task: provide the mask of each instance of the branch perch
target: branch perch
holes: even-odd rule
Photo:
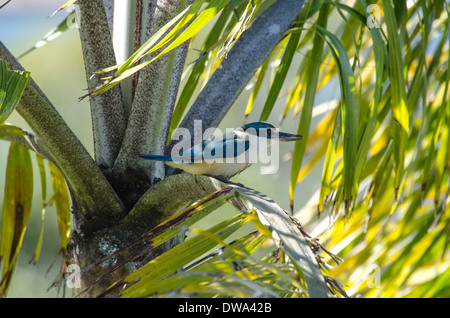
[[[232,204],[242,210],[248,210],[256,209],[260,217],[266,220],[266,225],[279,240],[278,245],[282,245],[294,263],[304,275],[310,297],[319,298],[328,298],[328,289],[315,257],[305,237],[283,209],[276,204],[273,200],[253,189],[234,184],[225,184],[213,178],[202,176],[197,176],[186,173],[171,176],[156,184],[145,193],[126,217],[121,222],[131,229],[152,228],[164,220],[172,216],[177,212],[203,197],[212,193],[217,190],[232,187],[241,195],[231,200]],[[176,196],[167,195],[171,193],[177,193]]]

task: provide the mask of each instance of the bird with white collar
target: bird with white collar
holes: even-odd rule
[[[179,154],[173,155],[158,155],[140,154],[141,158],[149,160],[163,161],[169,166],[183,170],[191,174],[198,175],[202,175],[214,177],[220,180],[228,179],[243,171],[254,163],[262,151],[276,141],[293,141],[300,140],[303,136],[281,132],[272,125],[264,122],[252,122],[219,137],[212,137]]]

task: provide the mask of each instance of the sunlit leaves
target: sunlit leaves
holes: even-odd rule
[[[49,169],[50,171],[53,190],[53,200],[55,204],[56,208],[57,218],[62,249],[65,250],[69,241],[70,235],[70,213],[69,196],[66,185],[64,177],[56,166],[49,162]]]
[[[173,115],[170,128],[169,135],[170,136],[175,128],[177,128],[184,113],[197,87],[202,81],[202,76],[205,77],[205,73],[208,64],[213,63],[213,55],[218,56],[218,47],[216,47],[217,43],[220,43],[220,39],[225,31],[227,30],[227,25],[232,14],[232,9],[228,6],[223,9],[223,10],[213,28],[206,39],[201,49],[199,57],[191,63],[193,65],[186,83],[182,89],[180,96],[178,99]]]
[[[68,1],[61,6],[54,12],[50,15],[52,16],[54,15],[60,11],[65,9],[76,2],[76,0],[70,0]]]
[[[6,171],[4,197],[2,212],[2,219],[0,235],[0,259],[2,262],[2,270],[0,290],[0,296],[4,297],[6,293],[12,277],[15,268],[30,214],[33,191],[33,174],[30,155],[28,149],[16,144],[11,144],[8,159]]]
[[[333,47],[330,51],[332,54],[337,66],[339,76],[342,95],[341,99],[342,107],[341,107],[343,135],[343,200],[347,209],[355,198],[357,193],[357,184],[355,181],[355,162],[357,147],[358,130],[360,111],[360,104],[357,98],[355,76],[350,64],[346,51],[337,38],[331,33],[320,28],[327,36]]]
[[[136,279],[142,276],[138,284],[133,285],[124,292],[123,296],[127,297],[140,295],[143,296],[147,294],[145,289],[168,275],[185,266],[217,245],[215,240],[203,235],[197,235],[192,238],[187,240],[174,248],[151,261],[138,270],[126,277],[125,281],[131,282]],[[235,217],[222,222],[214,226],[208,230],[211,234],[222,240],[226,238],[238,229],[246,220],[241,214]]]
[[[402,54],[400,46],[400,39],[397,32],[398,27],[396,19],[394,15],[394,10],[389,0],[382,1],[388,33],[388,50],[391,93],[392,99],[392,110],[393,116],[392,127],[394,135],[394,160],[396,177],[394,184],[396,191],[398,191],[403,179],[405,154],[407,137],[409,130],[409,117],[406,105],[406,89],[403,71],[403,67]]]
[[[448,3],[444,1],[358,1],[341,2],[325,1],[307,1],[299,18],[255,75],[255,82],[247,86],[249,98],[245,115],[258,113],[263,121],[274,115],[277,103],[281,103],[285,118],[292,114],[304,139],[297,143],[292,159],[290,198],[293,203],[295,187],[302,187],[306,176],[319,164],[321,169],[318,209],[323,214],[330,212],[329,236],[323,235],[329,247],[345,259],[345,263],[333,269],[330,274],[347,284],[350,295],[431,297],[448,296],[449,188],[450,151],[449,42]],[[181,247],[167,252],[129,276],[123,296],[271,296],[305,296],[311,292],[303,284],[302,268],[294,258],[287,262],[271,263],[276,257],[257,258],[252,255],[261,242],[276,232],[275,222],[267,229],[251,210],[204,230],[192,227],[197,217],[208,214],[236,194],[217,194],[200,201],[178,219],[172,218],[161,224],[147,237],[149,245],[160,245],[184,230],[191,236]],[[261,1],[203,1],[197,0],[154,35],[124,63],[98,72],[115,71],[96,92],[104,91],[189,39],[196,39],[194,48],[201,52],[187,63],[185,84],[181,88],[170,131],[176,128],[186,110],[222,60],[233,43],[257,15]],[[50,167],[55,193],[47,202],[54,202],[58,211],[67,211],[68,198],[64,191],[64,180],[55,167]],[[327,90],[334,106],[315,125],[313,118],[316,94]],[[258,231],[245,235],[231,242],[226,239],[244,224],[252,223]],[[380,269],[380,288],[370,288],[362,278]],[[59,212],[60,218],[61,241],[66,243],[68,232],[68,216]],[[23,133],[15,126],[0,125],[0,137]],[[288,242],[280,251],[285,261],[292,247],[296,242]],[[268,81],[267,96],[260,105],[254,101],[263,94]],[[381,28],[369,26],[374,13]],[[3,107],[1,116],[6,117],[13,107]],[[367,11],[375,3],[380,11]],[[281,234],[294,236],[291,232],[278,229]],[[329,83],[337,83],[335,92]],[[6,95],[2,94],[0,98],[6,104]],[[56,202],[57,192],[62,201]],[[288,95],[285,105],[282,97]],[[288,73],[294,76],[290,82]]]
[[[2,262],[2,274],[0,294],[5,296],[17,263],[19,253],[27,226],[32,207],[33,187],[33,172],[31,156],[28,149],[15,143],[11,143],[6,170],[4,197],[1,219],[0,246],[0,259]],[[36,155],[41,181],[42,201],[42,223],[33,257],[30,262],[35,263],[38,261],[42,247],[44,232],[44,221],[46,209],[48,205],[55,203],[56,207],[58,223],[60,230],[61,243],[63,250],[67,245],[70,233],[70,209],[69,200],[64,178],[61,173],[53,164],[49,163],[54,191],[52,197],[47,200],[46,187],[46,173],[43,159],[38,155]]]
[[[310,52],[313,59],[312,63],[308,63],[306,74],[306,86],[305,97],[302,109],[302,112],[298,127],[297,134],[302,135],[306,139],[309,134],[309,130],[312,116],[312,111],[314,103],[320,67],[320,62],[322,59],[323,49],[324,43],[322,35],[316,32],[313,42],[313,46]],[[299,173],[303,160],[304,155],[306,148],[306,143],[302,142],[296,142],[294,150],[290,181],[289,192],[291,211],[294,205],[294,193]],[[325,5],[320,11],[317,25],[326,26],[327,23],[328,5]]]
[[[30,80],[30,76],[29,72],[9,70],[4,60],[0,59],[0,124],[2,124],[9,116],[13,111],[18,104],[24,90],[28,84]]]
[[[408,210],[408,221],[417,228],[426,227],[409,248],[416,250],[416,246],[431,247],[438,243],[442,250],[436,248],[422,258],[438,261],[440,252],[447,249],[448,234],[441,232],[438,240],[434,229],[441,229],[448,221],[449,172],[450,144],[448,125],[450,116],[448,63],[449,49],[448,5],[443,1],[396,2],[392,1],[375,2],[359,0],[344,3],[327,1],[331,9],[321,20],[333,22],[333,29],[320,27],[321,22],[317,12],[323,5],[315,0],[316,8],[305,23],[296,23],[255,75],[254,84],[248,85],[249,99],[245,115],[262,111],[262,119],[269,119],[274,98],[285,107],[283,118],[288,117],[290,112],[297,118],[301,135],[313,137],[299,141],[297,147],[292,159],[291,200],[295,198],[292,190],[305,180],[305,176],[318,164],[323,166],[322,180],[319,192],[318,210],[351,217],[344,222],[351,222],[345,234],[336,228],[331,246],[346,238],[347,246],[341,251],[343,256],[351,254],[352,249],[361,249],[361,253],[337,268],[336,273],[347,268],[346,274],[356,267],[367,268],[366,259],[379,257],[370,249],[399,249],[402,243],[395,240],[408,240],[413,235],[412,226],[403,232],[395,231],[396,236],[376,236],[402,223],[401,216]],[[328,84],[337,80],[340,84],[338,93],[332,96],[338,100],[338,108],[331,108],[311,131],[308,123],[311,117],[315,94],[322,89],[330,89]],[[294,80],[283,83],[289,96],[284,106],[282,95],[269,92],[279,92],[280,82],[274,80],[285,55],[287,41],[293,34],[301,34],[290,68],[288,72],[296,72]],[[379,265],[399,261],[388,273],[394,276],[418,259],[415,257],[389,258],[384,255],[377,260]],[[269,83],[268,94],[262,105],[255,105],[256,94],[261,94],[263,81]],[[322,56],[310,53],[314,39],[326,42]],[[390,295],[398,295],[396,289],[409,284],[415,276],[412,272],[407,279],[399,280],[397,286],[389,290]],[[317,70],[317,86],[310,81],[314,74],[311,70]],[[422,212],[429,215],[425,222],[421,224],[419,216]],[[366,240],[376,239],[377,244],[364,245]],[[370,295],[382,295],[381,291],[373,289]],[[420,272],[425,269],[418,265],[411,270]],[[368,18],[381,24],[370,26]],[[196,76],[208,77],[205,72]],[[339,213],[344,210],[352,214]],[[423,261],[423,266],[431,266]]]
[[[442,286],[429,293],[419,291],[435,282],[441,281],[446,274],[445,270],[438,270],[432,274],[431,263],[438,268],[445,267],[448,262],[448,208],[448,134],[447,130],[448,122],[448,16],[442,9],[443,3],[422,1],[408,8],[404,4],[390,1],[384,1],[381,13],[382,28],[366,29],[359,49],[350,48],[351,43],[346,44],[347,52],[360,51],[367,47],[372,51],[366,60],[361,60],[362,67],[372,68],[374,72],[361,70],[361,82],[362,112],[360,118],[355,182],[362,182],[369,186],[360,189],[351,217],[347,220],[336,220],[331,233],[329,244],[346,262],[333,270],[331,274],[339,280],[347,279],[348,291],[351,295],[359,294],[371,297],[387,297],[427,295],[433,297],[446,295]],[[336,188],[332,183],[322,183],[319,205],[339,212],[338,194],[333,194]],[[326,160],[324,166],[324,176],[335,169],[337,174],[341,166],[329,166],[332,161]],[[367,280],[376,273],[381,274],[378,278],[379,288],[372,287]],[[353,7],[366,13],[367,3],[361,0]],[[335,150],[329,153],[335,156],[342,147],[338,140]],[[440,18],[431,18],[434,14]],[[351,10],[344,9],[352,15]]]
[[[304,237],[293,221],[287,216],[286,212],[282,209],[270,199],[261,194],[256,191],[247,188],[237,187],[236,189],[256,210],[260,219],[272,232],[272,238],[278,238],[277,245],[282,248],[290,259],[299,276],[303,277],[306,283],[309,296],[314,298],[321,297],[327,297],[328,292],[323,275],[313,253]]]
[[[36,264],[39,258],[42,247],[44,232],[44,226],[46,207],[48,203],[46,202],[47,192],[47,181],[44,164],[44,161],[42,157],[38,155],[36,155],[37,162],[38,166],[41,183],[42,201],[42,216],[41,221],[42,221],[38,239],[33,257],[30,263]]]
[[[281,61],[269,92],[259,120],[262,121],[267,121],[268,118],[274,106],[279,94],[289,69],[295,52],[297,47],[300,36],[300,32],[296,32],[291,34],[283,54]]]
[[[293,80],[285,84],[288,94],[283,119],[294,107],[293,116],[298,114],[299,132],[304,136],[310,136],[307,143],[303,140],[298,143],[292,159],[290,198],[294,199],[293,190],[317,164],[323,164],[322,180],[319,192],[318,211],[330,211],[336,215],[350,215],[340,211],[353,211],[348,221],[352,224],[345,235],[337,230],[333,233],[335,241],[354,238],[341,253],[346,256],[354,248],[365,248],[356,260],[344,263],[344,268],[355,268],[358,264],[365,267],[364,258],[376,258],[377,253],[371,254],[371,248],[398,248],[402,243],[395,240],[407,240],[415,236],[410,248],[415,251],[418,246],[429,248],[439,245],[421,259],[438,260],[449,245],[441,243],[450,237],[439,230],[448,223],[449,169],[449,76],[448,72],[449,48],[448,5],[443,1],[419,1],[415,3],[384,1],[378,4],[372,1],[359,0],[347,3],[328,1],[331,8],[324,21],[333,20],[334,29],[321,27],[320,15],[315,14],[304,24],[296,23],[287,34],[302,31],[296,51],[303,56],[293,60],[290,72],[297,71]],[[311,98],[330,82],[339,80],[338,108],[332,108],[310,133],[309,121],[312,116]],[[287,46],[284,41],[274,52],[267,61],[277,66],[257,73],[255,90],[251,91],[246,114],[263,110],[263,120],[268,118],[268,108],[258,107],[253,102],[264,76],[272,79]],[[398,258],[378,258],[380,266],[386,262],[399,262],[388,271],[392,278],[416,261],[416,257],[405,255]],[[403,232],[395,231],[397,236],[376,238],[376,233],[408,221],[421,228],[418,236],[406,224],[401,228],[409,230]],[[398,295],[398,289],[410,284],[415,271],[420,272],[430,265],[425,262],[413,267],[411,273],[387,291],[386,295]],[[319,36],[327,45],[320,59],[309,50]],[[408,220],[393,219],[383,220],[395,214],[403,215],[407,210]],[[267,103],[271,101],[270,91],[281,84],[270,80]],[[380,26],[370,27],[365,20],[372,19],[374,14]],[[319,84],[313,85],[311,70],[317,70]],[[378,245],[364,245],[365,239],[377,238]],[[380,290],[371,290],[368,295],[382,295]],[[308,87],[314,87],[308,96]],[[282,97],[276,102],[283,104]]]
[[[0,124],[0,138],[3,138],[8,136],[19,135],[23,135],[24,133],[24,131],[20,128],[16,126],[7,124]]]
[[[95,89],[94,93],[101,93],[109,89],[124,79],[130,76],[149,64],[156,60],[161,56],[169,52],[197,34],[210,21],[221,12],[224,6],[228,4],[228,0],[215,0],[210,2],[207,7],[199,12],[205,0],[196,0],[195,2],[170,21],[162,28],[153,35],[126,61],[120,65],[102,70],[98,70],[101,74],[118,68],[112,77],[106,79],[103,85]],[[161,48],[163,49],[156,56],[146,61],[136,65],[136,63],[145,56]],[[170,30],[164,37],[162,36],[169,30]]]
[[[179,233],[189,233],[188,238],[179,245],[152,260],[111,287],[103,296],[111,295],[119,288],[124,288],[119,296],[126,297],[140,297],[144,296],[159,297],[283,297],[327,296],[328,291],[313,252],[294,222],[270,199],[250,189],[232,185],[232,187],[217,191],[196,202],[156,227],[138,241],[145,241],[148,248],[153,249]],[[212,226],[206,230],[198,228],[196,222],[212,212],[225,202],[231,202],[242,210],[249,209]],[[257,230],[239,237],[231,242],[226,239],[251,221]],[[260,248],[262,243],[268,239],[277,241],[276,246],[260,251],[266,256],[255,256],[255,252]],[[323,286],[312,284],[315,279],[323,281]],[[274,229],[273,235],[268,229],[267,219]],[[302,278],[306,278],[307,288]]]
[[[243,236],[225,246],[221,247],[216,253],[211,253],[186,270],[169,277],[156,283],[147,289],[147,294],[156,297],[185,297],[190,296],[205,297],[216,294],[228,296],[238,296],[230,294],[224,286],[230,286],[229,281],[253,271],[251,268],[244,271],[239,269],[245,269],[248,260],[238,254],[242,254],[246,255],[252,254],[260,245],[265,240],[257,231]],[[234,279],[235,285],[233,292],[237,292],[243,295],[249,295],[256,294],[255,288],[248,291],[242,288],[242,284]],[[233,251],[239,251],[237,256]],[[269,291],[264,291],[265,294],[269,294]],[[258,290],[264,290],[260,286]]]
[[[208,215],[223,205],[229,200],[235,196],[235,192],[230,188],[219,190],[199,200],[180,212],[171,217],[163,222],[146,234],[147,239],[152,246],[158,246],[177,235],[181,231],[185,228],[195,223]]]

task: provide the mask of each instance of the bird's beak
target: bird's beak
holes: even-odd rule
[[[278,132],[275,136],[278,140],[283,141],[292,141],[301,140],[302,138],[302,136],[300,135],[290,134],[288,133]]]

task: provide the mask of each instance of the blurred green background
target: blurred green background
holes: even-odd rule
[[[31,73],[32,77],[47,96],[91,154],[93,153],[90,112],[87,98],[79,103],[78,98],[85,94],[86,84],[80,43],[77,29],[70,29],[61,36],[20,59],[22,66]],[[19,262],[7,297],[54,297],[58,295],[55,288],[47,289],[59,273],[62,257],[57,255],[60,247],[55,210],[52,205],[46,209],[44,241],[40,259],[36,265],[28,264],[34,253],[41,224],[41,199],[40,180],[35,159],[34,162],[34,198],[32,211],[19,258]],[[47,17],[66,1],[39,0],[23,0],[11,2],[0,10],[0,39],[9,50],[16,56],[23,54],[66,17],[69,12],[63,11],[51,18]],[[269,196],[285,209],[289,209],[288,189],[290,170],[289,154],[293,149],[293,144],[280,144],[280,169],[274,174],[260,175],[261,164],[254,165],[233,179]],[[316,216],[314,205],[317,201],[317,190],[320,184],[321,166],[320,162],[297,188],[295,202],[296,217],[305,223]],[[244,111],[250,94],[244,91],[238,99],[219,127],[224,133],[226,128],[240,127],[244,121]],[[313,119],[312,128],[333,103],[326,104],[339,90],[337,81],[329,83],[330,88],[321,90],[331,94],[319,94],[316,98],[317,114]],[[3,202],[4,188],[4,179],[9,143],[0,140],[0,202]],[[255,104],[260,106],[252,111],[246,122],[257,121],[267,94],[268,83],[264,83]],[[278,127],[285,106],[286,94],[282,91],[269,121]],[[295,133],[297,129],[298,118],[288,117],[283,122],[282,127],[284,131]],[[27,129],[26,124],[16,112],[6,121]],[[216,217],[222,213],[224,218],[227,214],[237,212],[232,206],[226,206],[215,213],[210,217]],[[187,58],[187,65],[198,57],[199,52],[192,49]],[[295,74],[288,74],[285,84],[289,87]],[[305,56],[299,51],[295,57],[297,63]],[[48,193],[52,193],[50,179],[48,174]],[[307,147],[305,163],[309,160]],[[276,65],[271,65],[271,71],[276,70]],[[190,48],[196,48],[195,40]],[[48,268],[57,260],[48,273]]]

